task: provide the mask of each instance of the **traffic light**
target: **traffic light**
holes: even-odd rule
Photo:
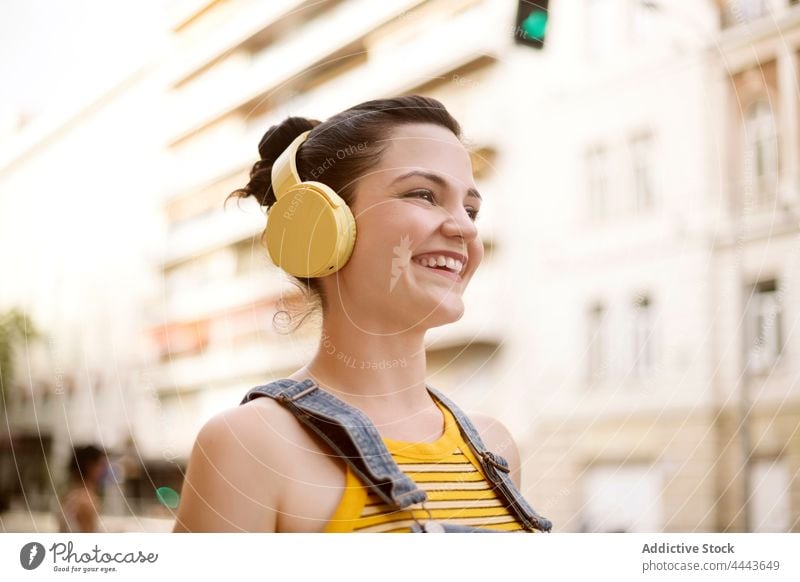
[[[539,49],[543,48],[548,19],[548,0],[519,0],[518,5],[514,34],[515,42]]]

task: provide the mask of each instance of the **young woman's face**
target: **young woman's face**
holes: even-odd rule
[[[351,207],[357,223],[357,236],[352,256],[336,279],[346,316],[364,330],[379,333],[400,333],[413,329],[426,329],[459,320],[464,310],[462,295],[483,257],[483,245],[474,220],[482,204],[473,179],[470,156],[457,137],[445,128],[431,124],[405,124],[393,130],[379,165],[358,180],[355,189],[355,200]],[[422,260],[442,262],[441,256],[445,257],[447,270],[423,265]]]

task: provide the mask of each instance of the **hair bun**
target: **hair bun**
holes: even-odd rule
[[[287,117],[283,122],[268,129],[258,144],[258,151],[262,160],[269,160],[273,162],[300,134],[311,129],[320,123],[319,121],[311,120],[301,117]]]
[[[313,129],[320,121],[301,117],[287,117],[284,121],[269,128],[265,133],[258,145],[258,151],[261,158],[253,166],[250,172],[248,184],[243,188],[233,191],[228,197],[246,198],[252,196],[263,206],[269,208],[277,201],[272,186],[271,174],[272,166],[277,159],[301,133]]]

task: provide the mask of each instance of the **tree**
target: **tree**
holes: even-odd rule
[[[34,340],[39,337],[39,333],[27,315],[20,308],[13,308],[7,312],[0,314],[0,410],[5,409],[7,389],[11,384],[14,378],[14,353],[15,347],[22,342]]]

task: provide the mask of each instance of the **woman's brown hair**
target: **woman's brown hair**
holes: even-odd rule
[[[253,197],[268,211],[276,201],[271,182],[272,164],[296,137],[307,130],[312,130],[297,152],[296,165],[301,180],[319,181],[332,188],[351,207],[353,203],[357,181],[379,162],[391,138],[392,131],[399,125],[414,123],[429,123],[445,127],[461,140],[461,126],[438,100],[418,95],[409,95],[393,98],[367,101],[343,111],[322,122],[301,117],[288,117],[280,123],[269,128],[260,141],[258,148],[260,158],[251,168],[247,185],[230,193],[225,202],[232,197],[241,198]],[[321,284],[317,278],[301,278],[290,276],[306,297],[306,308],[300,315],[297,325],[288,327],[293,332],[318,305],[324,313],[326,302]],[[278,310],[276,317],[294,319],[289,310]]]

